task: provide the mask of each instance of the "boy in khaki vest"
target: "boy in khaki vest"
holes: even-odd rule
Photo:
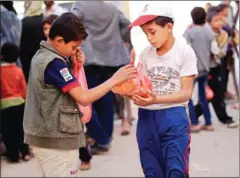
[[[80,120],[82,114],[77,107],[76,102],[86,106],[102,97],[117,84],[129,79],[135,77],[136,69],[129,65],[121,68],[108,80],[104,83],[86,92],[82,90],[80,85],[73,75],[68,58],[71,57],[72,61],[79,60],[80,52],[77,52],[78,46],[86,39],[87,34],[80,20],[73,13],[64,13],[55,20],[51,27],[48,40],[41,42],[39,49],[33,58],[31,65],[26,103],[24,119],[25,142],[33,147],[33,151],[45,177],[63,177],[76,176],[78,165],[78,148],[85,146],[85,142],[83,129],[83,125]]]

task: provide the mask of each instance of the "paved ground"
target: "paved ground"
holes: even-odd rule
[[[190,164],[190,173],[191,177],[239,177],[239,129],[229,129],[219,123],[217,120],[214,112],[212,111],[213,121],[216,131],[211,133],[207,132],[202,132],[198,134],[193,134],[192,136]],[[116,120],[114,138],[111,151],[107,155],[95,156],[92,161],[92,170],[84,172],[79,171],[78,175],[82,177],[142,177],[143,176],[138,157],[138,153],[135,136],[136,124],[134,123],[131,136],[123,137],[119,135],[120,129],[120,122]],[[1,177],[34,177],[41,176],[40,170],[38,170],[34,159],[27,163],[13,164],[8,164],[2,157],[1,166]],[[239,122],[239,112],[228,106],[229,113]],[[136,107],[133,107],[134,116],[136,116]]]

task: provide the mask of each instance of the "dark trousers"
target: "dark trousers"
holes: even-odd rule
[[[89,123],[86,124],[87,130],[87,135],[88,135],[94,139],[95,139],[98,144],[109,144],[112,136],[114,123],[114,115],[113,98],[113,94],[111,91],[97,101],[92,104],[92,117]],[[93,88],[101,84],[110,78],[119,68],[120,67],[108,67],[92,66],[88,66],[86,67],[85,68],[86,76],[89,89]]]
[[[221,68],[220,72],[222,83],[221,82],[222,86],[220,86],[224,89],[222,90],[224,94],[225,94],[227,90],[228,80],[229,75],[229,71],[228,67],[233,54],[234,53],[230,50],[229,50],[224,58],[222,58],[221,62],[221,66],[220,70]]]
[[[91,155],[89,146],[85,146],[87,147],[83,147],[79,148],[79,159],[84,162],[90,162],[91,158],[92,160],[92,155]]]
[[[211,67],[210,72],[209,74],[210,78],[208,80],[208,84],[210,88],[211,88],[214,94],[214,96],[209,102],[213,103],[212,104],[216,114],[220,122],[225,123],[227,123],[233,119],[227,115],[226,109],[226,105],[224,99],[223,89],[221,85],[220,70],[221,69],[220,66],[216,66],[218,67],[212,68]],[[197,117],[201,116],[203,112],[200,104],[197,104],[195,108]]]
[[[23,124],[24,104],[21,105],[12,107],[5,109],[1,111],[1,128],[2,138],[4,143],[7,150],[7,157],[8,157],[10,161],[18,161],[19,157],[19,153],[22,153],[23,156],[29,154],[29,148],[27,144],[24,144],[24,137]]]

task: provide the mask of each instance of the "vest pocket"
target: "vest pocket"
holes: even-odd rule
[[[76,134],[78,134],[82,132],[83,128],[82,124],[80,120],[81,113],[79,111],[76,107],[72,106],[60,106],[59,108],[60,112],[59,123],[59,131],[63,133]]]

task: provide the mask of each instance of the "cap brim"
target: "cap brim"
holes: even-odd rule
[[[135,26],[140,26],[158,17],[159,16],[153,15],[146,15],[138,17],[135,21],[128,26],[128,28],[131,28]]]

